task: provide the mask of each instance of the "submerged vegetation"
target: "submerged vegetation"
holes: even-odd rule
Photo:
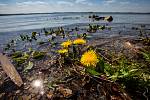
[[[112,47],[106,48],[108,47],[104,45],[100,46],[96,45],[96,46],[89,45],[90,40],[88,39],[88,35],[93,34],[96,32],[104,30],[111,30],[111,27],[103,25],[89,24],[86,29],[85,33],[81,33],[74,36],[76,37],[71,37],[72,33],[76,34],[79,30],[76,28],[72,31],[66,30],[62,28],[48,30],[44,29],[42,33],[33,32],[29,35],[23,34],[19,36],[18,42],[24,42],[23,49],[19,49],[15,47],[15,39],[6,45],[4,53],[9,56],[16,68],[19,72],[24,80],[24,86],[20,88],[14,89],[8,92],[7,89],[8,86],[5,86],[5,81],[2,86],[0,83],[0,90],[4,89],[4,91],[0,98],[13,98],[18,98],[25,97],[25,100],[33,98],[42,99],[58,99],[60,100],[65,99],[69,99],[100,100],[112,100],[129,100],[134,99],[145,100],[150,98],[150,71],[149,67],[150,63],[150,50],[149,45],[150,41],[149,34],[143,30],[139,30],[141,34],[139,34],[140,38],[136,40],[130,40],[123,42],[121,50],[117,51],[118,48],[115,48],[115,44],[110,42]],[[47,37],[46,40],[42,41],[38,44],[38,39],[40,38]],[[112,17],[100,18],[102,19],[112,21],[113,19]],[[142,46],[142,48],[137,48],[135,43],[140,43]],[[36,80],[36,84],[33,89],[31,83]],[[6,91],[10,95],[7,97]],[[92,16],[92,18],[98,18],[93,16]],[[43,49],[38,49],[40,47]],[[40,79],[38,81],[35,79]],[[42,84],[41,80],[44,82]],[[19,92],[16,90],[20,90]],[[33,48],[36,47],[36,49]],[[20,93],[23,92],[23,94]]]

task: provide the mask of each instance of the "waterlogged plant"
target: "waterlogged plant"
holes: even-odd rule
[[[37,40],[36,36],[37,34],[37,32],[32,32],[32,34],[31,38],[35,40]]]
[[[143,44],[148,45],[150,45],[150,37],[149,36],[150,34],[143,29],[142,28],[141,26],[139,37],[140,36],[139,38]]]
[[[33,51],[32,54],[31,54],[33,59],[41,59],[46,55],[45,52]]]
[[[19,65],[25,63],[26,60],[29,59],[29,53],[28,55],[25,51],[24,53],[19,51],[18,51],[12,55],[13,60],[18,64],[16,65]]]
[[[113,21],[113,17],[112,16],[108,16],[104,18],[105,21],[112,22]]]
[[[22,52],[20,51],[16,51],[16,52],[12,54],[12,58],[17,58],[22,56]]]
[[[98,29],[100,30],[104,30],[106,28],[105,25],[101,25],[103,26],[99,26]]]
[[[89,27],[87,31],[93,33],[97,32],[98,30],[101,31],[107,29],[107,30],[111,30],[111,27],[104,25],[100,25],[92,24],[94,25],[89,24]]]
[[[7,43],[4,49],[5,51],[10,50],[15,51],[15,48],[14,48],[16,44],[16,41],[12,39],[9,43]]]
[[[93,25],[89,24],[89,27],[87,31],[90,32],[95,33],[97,31],[98,27],[98,25]]]

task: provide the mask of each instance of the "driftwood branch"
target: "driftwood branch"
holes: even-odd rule
[[[23,83],[23,82],[19,74],[13,65],[9,60],[7,56],[6,56],[1,53],[0,54],[0,62],[2,66],[2,67],[5,72],[16,85],[20,87]]]

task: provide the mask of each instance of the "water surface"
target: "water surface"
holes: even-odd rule
[[[33,31],[39,31],[44,28],[55,27],[65,26],[68,27],[72,27],[77,25],[80,26],[88,25],[90,23],[107,24],[112,27],[112,31],[103,31],[98,33],[92,36],[103,36],[107,37],[108,36],[112,36],[118,34],[119,31],[123,31],[122,33],[125,35],[136,35],[138,34],[137,31],[133,30],[130,29],[133,27],[139,27],[139,25],[144,24],[145,24],[147,29],[149,29],[150,19],[150,14],[124,13],[96,13],[97,15],[102,16],[113,16],[114,19],[113,22],[109,23],[104,21],[93,22],[93,21],[89,19],[89,15],[91,15],[94,13],[51,13],[47,14],[36,14],[18,15],[14,15],[0,16],[0,45],[6,44],[10,40],[19,36],[19,34],[32,32]]]

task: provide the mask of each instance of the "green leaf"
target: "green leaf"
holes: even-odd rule
[[[29,58],[29,54],[28,56],[27,52],[24,52],[24,53],[23,57],[27,59]]]
[[[54,91],[55,87],[57,87],[59,86],[53,83],[48,83],[47,86],[49,89],[53,89]]]
[[[32,53],[33,59],[41,59],[45,56],[45,52],[43,52],[33,51]]]
[[[20,51],[16,51],[12,56],[12,58],[18,58],[22,56],[22,52]]]
[[[141,52],[144,57],[146,60],[146,61],[150,62],[150,53],[146,52]]]
[[[133,72],[138,71],[138,69],[133,69],[129,71],[130,73]]]
[[[29,49],[28,47],[28,51],[31,52],[34,50],[30,47]]]
[[[128,76],[129,74],[129,72],[123,71],[122,73],[124,77]]]
[[[20,58],[13,58],[14,61],[18,64],[23,64],[26,60],[26,58],[22,57],[18,57]]]
[[[117,71],[115,74],[109,77],[110,78],[114,81],[116,81],[118,77],[119,73]]]
[[[99,71],[98,73],[94,68],[88,68],[87,67],[86,72],[92,75],[96,76],[100,75]]]
[[[47,42],[41,41],[37,43],[40,45],[45,44]]]
[[[102,59],[101,58],[96,66],[96,71],[101,72],[99,73],[104,73],[104,60]]]
[[[104,71],[105,73],[108,72],[106,73],[110,75],[114,73],[114,70],[113,70],[111,65],[107,63],[104,63]]]
[[[34,64],[33,65],[33,61],[32,63],[30,60],[28,64],[24,70],[25,71],[32,69]]]

